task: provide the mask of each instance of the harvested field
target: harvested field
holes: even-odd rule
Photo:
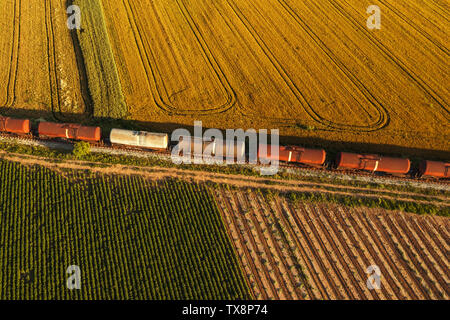
[[[29,0],[5,0],[0,3],[0,16],[2,35],[0,39],[0,75],[2,80],[0,84],[0,113],[3,107],[18,109],[49,111],[56,114],[62,113],[83,113],[85,109],[82,97],[76,59],[69,31],[66,25],[66,1],[60,0],[47,1]]]
[[[259,191],[237,189],[217,188],[214,192],[228,229],[229,235],[233,241],[255,297],[262,299],[442,299],[449,299],[449,236],[450,226],[448,218],[426,217],[379,209],[359,208],[350,208],[343,206],[297,202],[293,203],[282,196],[269,196]],[[381,272],[381,290],[369,290],[366,283],[368,276],[366,269],[372,265],[377,265]]]
[[[448,151],[449,144],[448,73],[448,26],[445,22],[445,10],[436,2],[411,1],[403,2],[341,0],[316,2],[276,0],[245,1],[241,0],[195,1],[182,0],[170,1],[165,0],[149,2],[123,0],[115,2],[102,1],[108,32],[131,119],[154,123],[174,123],[192,125],[193,119],[203,120],[206,127],[232,128],[237,127],[280,128],[283,136],[302,137],[291,141],[305,141],[307,137],[329,140],[321,143],[333,145],[336,141],[380,144],[378,151],[394,152],[388,145]],[[368,4],[378,4],[383,12],[382,29],[378,31],[369,31],[366,26]]]

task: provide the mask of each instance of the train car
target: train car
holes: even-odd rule
[[[238,157],[245,160],[245,142],[235,141],[232,147],[232,141],[215,139],[211,141],[208,141],[201,138],[195,137],[188,138],[186,139],[182,139],[178,144],[178,150],[188,150],[190,143],[190,155],[201,155],[205,154],[215,156],[218,151],[218,148],[221,144],[222,148],[221,151],[224,159],[228,158],[237,159]]]
[[[337,156],[336,165],[338,169],[365,170],[363,171],[382,172],[397,175],[404,175],[408,173],[410,169],[411,164],[409,159],[386,157],[377,155],[369,154],[357,154],[344,152],[340,152]]]
[[[304,148],[296,146],[279,146],[279,153],[278,160],[283,162],[304,164],[312,166],[322,166],[324,163],[326,158],[326,154],[325,150],[321,149],[312,149]],[[271,153],[271,145],[260,145],[258,149],[258,159],[267,159],[272,161],[276,160]],[[267,153],[264,157],[261,151],[263,146],[267,149]]]
[[[79,124],[56,123],[46,122],[41,122],[38,128],[38,132],[40,137],[58,138],[63,138],[73,140],[77,140],[89,142],[99,142],[101,139],[101,131],[100,127],[95,127],[83,126]]]
[[[136,131],[117,129],[112,129],[110,135],[110,142],[113,144],[118,144],[151,149],[160,150],[164,150],[168,149],[169,142],[169,138],[167,134],[161,133],[157,133],[141,131]]]
[[[419,170],[419,175],[422,177],[427,177],[446,178],[450,178],[450,163],[424,160],[420,163]]]
[[[217,147],[220,143],[222,146],[222,150],[223,158],[234,159],[240,159],[245,160],[245,154],[246,148],[245,143],[244,141],[228,140],[215,140],[216,144],[216,149],[217,151]]]
[[[31,125],[30,120],[26,119],[15,119],[7,117],[0,117],[0,132],[4,132],[18,134],[29,134],[31,130]]]
[[[204,151],[207,150],[212,151],[208,153],[210,154],[215,155],[215,151],[216,141],[207,141],[201,138],[187,137],[182,137],[177,145],[179,152],[180,150],[180,155],[186,156],[189,155],[203,155]]]

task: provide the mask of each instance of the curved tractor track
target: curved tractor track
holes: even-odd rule
[[[47,41],[48,55],[47,53],[48,61],[49,83],[50,92],[51,108],[54,117],[59,120],[59,114],[61,111],[61,101],[58,78],[57,70],[56,53],[56,49],[54,43],[55,35],[54,37],[54,32],[52,16],[52,6],[51,1],[45,1],[45,20],[47,35]]]
[[[52,14],[55,11],[51,1],[45,1],[45,23],[47,35],[48,62],[49,82],[51,105],[52,115],[59,121],[69,121],[74,119],[65,119],[61,107],[62,103],[61,98],[61,94],[60,81],[57,70],[58,66],[55,42],[55,37],[54,24]],[[86,120],[92,117],[94,113],[92,99],[88,88],[86,71],[82,51],[81,53],[81,48],[77,48],[79,45],[76,33],[73,29],[71,36],[77,62],[77,66],[80,77],[80,82],[81,94],[85,110],[79,116],[83,116]],[[65,3],[67,7],[71,5],[73,1],[69,0]],[[78,121],[81,119],[78,116]]]
[[[333,53],[313,31],[295,12],[285,1],[278,1],[287,12],[314,42],[325,55],[341,72],[343,76],[348,79],[355,89],[365,96],[369,103],[376,113],[376,119],[370,123],[363,125],[354,125],[341,123],[325,118],[315,111],[298,87],[291,78],[265,42],[238,7],[233,0],[226,0],[226,2],[251,35],[275,68],[311,119],[329,129],[343,131],[369,132],[379,130],[385,127],[389,124],[390,118],[386,109],[370,92],[364,85]],[[289,121],[292,119],[285,119]]]
[[[160,88],[164,87],[163,76],[160,71],[157,64],[149,42],[145,35],[144,29],[135,8],[133,6],[129,0],[123,0],[123,4],[126,10],[129,24],[132,28],[135,37],[135,41],[140,53],[140,58],[146,71],[146,76],[156,105],[162,110],[173,115],[204,115],[222,113],[232,108],[236,102],[236,95],[223,72],[212,53],[186,7],[181,0],[175,0],[180,11],[193,34],[205,60],[209,67],[213,72],[222,87],[222,90],[226,97],[226,102],[220,106],[214,107],[207,107],[193,110],[185,109],[181,111],[165,99]]]
[[[386,57],[399,67],[400,70],[405,74],[439,106],[445,118],[450,119],[450,110],[448,109],[449,103],[436,92],[398,57],[394,54],[381,42],[370,33],[364,25],[349,14],[344,7],[335,1],[331,0],[326,0],[330,5],[335,8],[336,12],[351,23],[356,28],[365,34],[370,42]],[[352,7],[346,0],[342,0],[346,5],[348,7]],[[450,120],[446,125],[450,126]],[[281,2],[285,0],[277,0]]]
[[[16,89],[17,75],[19,55],[20,45],[20,34],[21,30],[20,26],[21,10],[22,0],[15,1],[13,16],[13,31],[10,58],[10,62],[8,66],[8,75],[7,84],[5,88],[4,102],[1,103],[0,106],[11,108],[15,104],[16,98]]]

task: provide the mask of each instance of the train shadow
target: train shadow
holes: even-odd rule
[[[280,136],[280,144],[285,145],[298,145],[310,148],[324,148],[327,152],[327,161],[334,160],[337,153],[341,151],[361,153],[372,153],[398,157],[409,158],[414,162],[425,159],[440,161],[448,161],[450,158],[450,151],[445,149],[439,150],[404,147],[396,145],[337,141],[315,137],[287,136]],[[128,120],[109,118],[86,118],[84,114],[61,113],[61,118],[68,122],[80,123],[84,125],[99,126],[102,128],[102,137],[107,138],[112,128],[118,128],[132,130],[139,130],[155,132],[159,132],[171,134],[175,130],[181,128],[188,129],[193,135],[194,129],[193,125],[185,125],[177,123],[163,123],[147,121]],[[0,115],[18,118],[26,118],[31,120],[33,129],[36,129],[39,121],[53,121],[58,122],[52,111],[34,110],[1,107],[0,110]],[[208,127],[203,127],[203,131],[209,129]],[[220,130],[222,131],[225,137],[225,130]]]

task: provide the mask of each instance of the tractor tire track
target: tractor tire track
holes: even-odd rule
[[[334,7],[336,12],[352,24],[353,26],[366,35],[366,37],[383,55],[394,63],[409,78],[436,103],[438,104],[442,111],[445,118],[450,120],[450,111],[448,108],[449,104],[441,97],[423,80],[394,54],[380,41],[369,32],[366,27],[362,25],[352,16],[348,13],[344,7],[333,0],[326,0],[330,5]],[[346,0],[340,0],[345,3],[347,7],[352,7]],[[277,0],[281,2],[285,0]]]
[[[11,49],[10,58],[10,62],[8,66],[8,75],[7,84],[5,90],[5,97],[4,95],[5,102],[0,106],[11,108],[15,104],[16,98],[16,92],[17,78],[19,57],[20,47],[21,23],[21,14],[22,0],[17,0],[14,2],[13,21],[13,31]]]
[[[225,0],[229,6],[251,35],[277,71],[281,77],[307,113],[312,119],[326,127],[336,130],[367,132],[379,130],[387,126],[390,120],[388,112],[374,96],[370,92],[348,69],[319,38],[284,1],[278,1],[287,12],[299,25],[329,59],[361,93],[366,97],[377,113],[377,118],[374,122],[364,126],[356,125],[341,124],[324,118],[314,110],[298,87],[290,77],[285,69],[281,64],[255,29],[233,1],[234,0]]]
[[[384,0],[377,0],[382,4],[401,19],[425,38],[434,45],[447,56],[447,60],[450,53],[446,46],[435,39],[423,29],[418,27],[415,23],[411,23],[411,20],[406,17],[405,15],[392,5]]]
[[[154,54],[145,36],[144,29],[135,8],[131,5],[130,0],[123,0],[123,4],[127,13],[128,21],[133,31],[137,48],[139,52],[142,63],[146,71],[146,76],[156,105],[162,110],[170,114],[177,115],[202,115],[223,113],[234,107],[237,99],[235,93],[225,75],[213,55],[187,9],[182,1],[176,0],[179,9],[185,20],[189,26],[204,57],[206,62],[217,78],[226,96],[226,102],[222,105],[217,107],[192,110],[186,110],[182,112],[168,102],[166,102],[160,92],[158,83],[163,83],[163,76],[158,68]]]
[[[57,70],[56,54],[56,50],[54,42],[55,37],[54,32],[52,17],[52,7],[51,0],[45,0],[45,21],[47,45],[48,70],[51,108],[53,116],[57,119],[61,111],[61,101]]]

